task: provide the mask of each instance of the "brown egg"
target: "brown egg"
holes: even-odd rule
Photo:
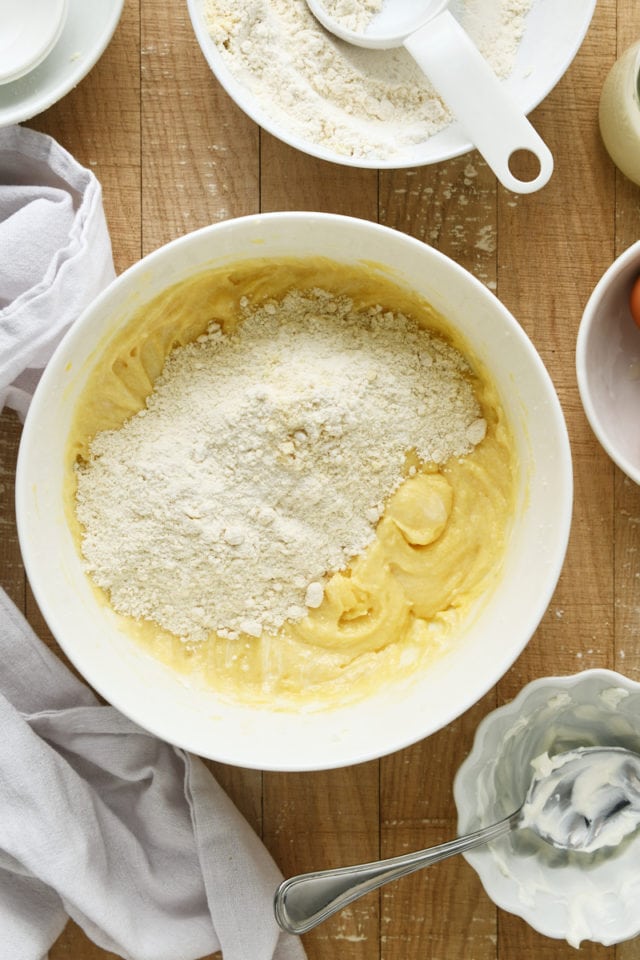
[[[638,276],[635,281],[632,287],[629,298],[629,305],[631,314],[636,324],[640,327],[640,276]]]

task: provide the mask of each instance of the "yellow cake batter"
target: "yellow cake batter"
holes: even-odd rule
[[[455,629],[490,591],[498,576],[514,505],[517,467],[512,438],[495,390],[489,379],[474,364],[473,385],[487,425],[487,434],[472,453],[439,466],[420,463],[408,450],[405,481],[388,502],[373,543],[347,569],[330,576],[321,605],[298,622],[288,622],[276,633],[230,640],[213,635],[201,642],[186,643],[151,622],[122,617],[128,631],[157,657],[198,682],[213,686],[225,698],[288,708],[331,706],[362,697],[384,684],[421,671],[453,641]],[[252,261],[205,272],[174,286],[138,310],[125,327],[99,349],[75,415],[68,446],[67,512],[80,550],[83,533],[75,513],[76,463],[89,459],[91,438],[104,429],[116,429],[143,407],[170,351],[200,336],[214,320],[228,333],[238,325],[240,297],[254,304],[281,297],[289,290],[319,287],[352,298],[358,306],[382,304],[385,309],[406,314],[447,339],[471,361],[468,352],[426,302],[365,267],[356,269],[320,259]]]

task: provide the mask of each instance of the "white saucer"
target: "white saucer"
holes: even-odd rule
[[[0,21],[2,25],[0,36],[0,83],[13,82],[33,69],[46,58],[56,44],[64,26],[68,8],[68,0],[20,0],[19,4],[12,0],[0,0]]]
[[[101,0],[89,3],[85,0],[69,0],[69,8],[65,24],[57,42],[46,58],[33,70],[13,82],[8,82],[0,86],[0,128],[24,121],[42,112],[62,98],[85,77],[103,53],[111,39],[121,16],[124,0]]]

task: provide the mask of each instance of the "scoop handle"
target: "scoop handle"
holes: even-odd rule
[[[467,134],[503,185],[515,193],[532,193],[548,183],[553,170],[553,158],[549,149],[511,97],[463,28],[448,10],[443,10],[402,42],[455,116]],[[509,159],[516,150],[526,150],[537,157],[540,168],[536,177],[526,181],[518,179],[509,168]]]
[[[332,869],[299,875],[282,882],[276,892],[274,904],[275,917],[280,927],[289,933],[301,934],[311,929],[355,900],[387,883],[454,855],[492,841],[509,832],[519,824],[520,813],[520,809],[498,823],[487,826],[475,832],[434,847],[381,861]]]

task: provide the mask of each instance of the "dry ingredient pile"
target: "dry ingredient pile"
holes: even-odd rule
[[[322,7],[328,15],[345,28],[355,31],[361,31],[365,29],[376,15],[382,10],[384,0],[322,0]]]
[[[285,621],[297,621],[322,603],[328,573],[345,568],[372,541],[387,498],[416,467],[407,468],[407,452],[414,450],[422,461],[438,464],[470,452],[484,437],[487,428],[473,390],[468,364],[457,349],[404,315],[372,307],[356,309],[350,298],[317,289],[296,291],[254,307],[243,297],[241,324],[227,334],[214,322],[205,334],[171,352],[144,408],[117,430],[103,430],[93,439],[88,460],[77,463],[77,515],[84,529],[82,548],[92,579],[109,593],[112,606],[120,613],[153,621],[185,641],[200,641],[212,631],[227,639],[276,631]]]
[[[202,0],[204,18],[211,37],[230,73],[266,116],[292,135],[348,158],[374,160],[411,160],[412,150],[448,125],[453,118],[409,53],[405,49],[373,50],[349,45],[328,33],[312,15],[305,0]],[[450,8],[500,79],[510,76],[532,0],[452,0]],[[362,29],[382,4],[377,0],[324,0],[327,10],[352,29]]]

